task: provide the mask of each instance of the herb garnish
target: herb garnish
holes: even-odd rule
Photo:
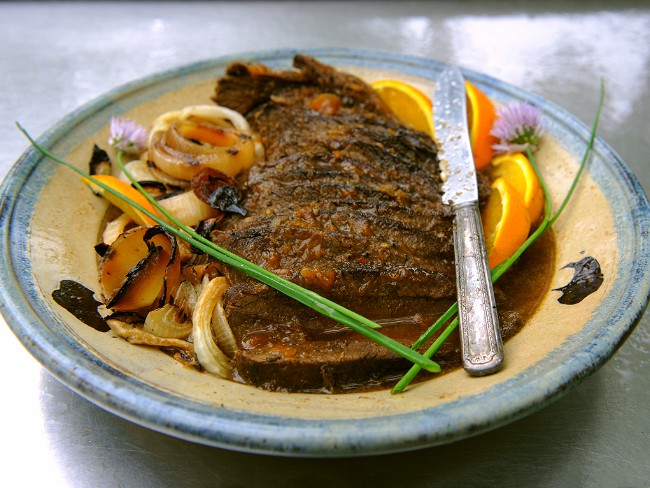
[[[513,103],[501,107],[497,109],[497,119],[494,124],[490,133],[500,141],[492,146],[498,154],[524,152],[530,148],[532,151],[536,151],[544,131],[541,122],[541,111],[538,107],[525,103]]]

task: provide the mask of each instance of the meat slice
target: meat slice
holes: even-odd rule
[[[382,331],[409,346],[456,298],[450,211],[441,203],[437,148],[428,135],[402,126],[366,82],[299,54],[292,70],[275,70],[259,65],[233,64],[218,82],[214,99],[219,104],[240,111],[265,143],[266,160],[252,168],[242,181],[247,217],[230,216],[212,236],[214,241],[247,259],[385,325]],[[237,378],[263,388],[292,391],[343,391],[365,383],[379,384],[403,372],[409,364],[384,348],[231,268],[223,269],[232,285],[223,301],[228,319],[241,348],[234,358]]]

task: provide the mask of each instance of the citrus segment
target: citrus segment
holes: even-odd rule
[[[492,161],[493,168],[491,173],[495,178],[502,177],[520,194],[529,213],[531,223],[536,223],[542,212],[544,204],[544,195],[535,171],[526,156],[521,153],[515,153],[499,156]]]
[[[155,215],[159,215],[148,200],[137,190],[125,182],[114,176],[108,175],[95,175],[92,177],[123,195]],[[101,196],[127,214],[139,225],[151,226],[156,225],[154,221],[119,197],[100,187],[84,177],[83,181],[90,186],[95,193]]]
[[[511,256],[527,239],[530,229],[530,217],[521,197],[517,191],[503,178],[497,178],[492,185],[492,193],[482,211],[482,219],[489,265],[491,269]]]
[[[470,139],[475,166],[479,169],[486,167],[491,162],[493,153],[492,145],[496,143],[497,139],[490,133],[496,117],[496,113],[495,108],[492,102],[484,93],[471,83],[467,81],[465,81],[467,102],[468,124],[470,135]]]
[[[410,127],[424,132],[433,137],[434,133],[432,114],[432,103],[429,97],[414,87],[404,82],[397,80],[388,79],[375,81],[371,85],[380,97],[394,113],[401,122]]]

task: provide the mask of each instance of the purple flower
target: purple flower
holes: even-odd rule
[[[146,129],[138,124],[134,120],[116,117],[112,117],[110,121],[110,135],[108,141],[110,145],[123,152],[129,154],[141,154],[146,148],[148,135]]]
[[[514,103],[497,108],[497,118],[494,124],[491,133],[500,141],[492,146],[498,154],[508,153],[525,152],[528,147],[534,152],[537,148],[543,133],[543,129],[541,119],[541,110],[537,107],[524,103]]]

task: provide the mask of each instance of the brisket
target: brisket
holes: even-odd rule
[[[214,101],[243,113],[264,144],[267,157],[240,179],[247,217],[229,216],[212,236],[213,241],[247,259],[383,324],[382,332],[409,345],[455,300],[455,279],[450,209],[441,203],[437,148],[429,136],[401,125],[367,83],[306,56],[296,55],[293,70],[275,70],[259,65],[233,64],[218,82]],[[223,267],[231,284],[223,303],[240,348],[234,359],[236,376],[247,383],[270,389],[294,391],[343,391],[361,384],[380,383],[405,371],[409,363],[359,335],[232,268]],[[340,102],[333,112],[322,110],[313,102],[325,93]]]

